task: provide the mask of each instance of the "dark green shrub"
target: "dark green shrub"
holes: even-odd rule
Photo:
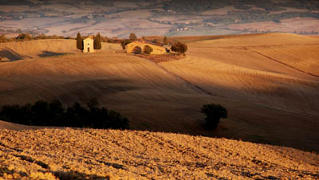
[[[151,46],[147,45],[145,45],[144,48],[144,53],[147,54],[152,54],[150,53],[154,50],[153,49]]]
[[[141,54],[142,52],[142,48],[139,46],[135,46],[133,50],[133,53],[136,54]]]
[[[177,42],[173,44],[171,48],[171,50],[178,53],[185,54],[185,53],[188,49],[187,45],[183,43],[179,42]]]
[[[220,118],[227,118],[227,109],[222,106],[218,104],[205,104],[207,105],[203,105],[202,109],[201,107],[201,112],[205,114],[206,115],[205,122],[206,122],[205,127],[208,129],[216,129],[220,121]]]

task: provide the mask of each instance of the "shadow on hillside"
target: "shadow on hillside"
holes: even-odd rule
[[[257,143],[276,145],[291,147],[303,150],[319,152],[319,133],[315,129],[319,127],[318,114],[308,114],[301,112],[293,112],[295,107],[303,107],[306,102],[299,100],[302,98],[313,99],[312,103],[316,106],[318,94],[304,94],[300,96],[292,90],[284,86],[280,86],[263,91],[256,89],[249,89],[245,91],[240,91],[228,87],[218,86],[213,87],[209,84],[193,84],[199,87],[194,89],[199,93],[184,91],[185,87],[170,89],[172,87],[165,84],[154,84],[158,91],[156,91],[148,85],[140,84],[135,81],[118,77],[101,79],[88,79],[85,75],[78,77],[67,76],[74,79],[61,83],[48,85],[44,88],[56,93],[54,97],[60,100],[65,104],[70,105],[75,101],[86,102],[93,98],[97,98],[101,105],[114,110],[122,114],[130,120],[130,125],[132,130],[144,130],[158,132],[164,132],[225,138],[240,140]],[[229,113],[229,118],[221,121],[220,125],[216,131],[208,131],[203,128],[204,117],[200,112],[201,105],[210,103],[217,103],[226,107]],[[290,103],[298,102],[298,106],[287,106],[288,109],[280,108],[277,102],[272,105],[268,100],[280,100],[281,98]],[[2,106],[9,97],[17,102],[21,101],[18,96],[20,91],[12,91],[8,94],[0,93],[1,97],[8,97],[0,103]],[[99,78],[102,77],[96,72]],[[21,92],[27,91],[24,88]],[[43,96],[47,93],[43,91]],[[313,109],[318,109],[314,105]],[[104,78],[106,74],[102,74]],[[210,92],[205,94],[206,91]]]
[[[60,88],[67,89],[68,91],[59,95],[59,99],[63,99],[66,103],[72,104],[73,101],[79,100],[83,102],[85,102],[93,98],[97,98],[99,99],[103,97],[108,96],[107,97],[116,95],[116,94],[140,89],[140,87],[135,86],[132,81],[123,79],[98,79],[96,80],[80,80],[66,83],[61,85]],[[56,87],[52,87],[53,89]]]
[[[0,51],[0,62],[2,61],[9,62],[13,61],[22,60],[23,58],[24,57],[14,51],[8,48],[6,48],[1,50]]]
[[[71,53],[62,53],[47,51],[42,51],[42,53],[37,56],[41,57],[45,57],[60,56],[69,54]]]

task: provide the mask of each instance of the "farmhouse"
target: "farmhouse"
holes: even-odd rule
[[[86,38],[83,40],[83,52],[85,53],[89,53],[94,52],[94,41],[92,36],[90,36]]]
[[[146,45],[150,46],[153,50],[150,54],[157,54],[155,55],[161,54],[165,54],[167,53],[167,49],[164,47],[156,45],[149,43],[147,43],[143,41],[135,41],[126,45],[126,52],[129,53],[133,53],[134,48],[138,46],[139,47],[144,51],[144,49]]]

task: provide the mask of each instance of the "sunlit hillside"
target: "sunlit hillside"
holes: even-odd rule
[[[166,133],[153,133],[145,131],[131,131],[80,129],[44,129],[40,130],[30,130],[20,131],[0,130],[1,143],[0,160],[0,176],[7,178],[15,178],[26,177],[35,179],[39,178],[46,179],[82,179],[86,178],[99,179],[106,177],[113,179],[123,178],[150,179],[186,179],[195,177],[201,179],[275,179],[288,178],[315,179],[319,177],[319,158],[318,154],[306,152],[288,148],[250,143],[232,140]]]
[[[98,176],[109,174],[134,176],[147,178],[154,177],[166,179],[171,175],[175,177],[186,177],[195,174],[202,178],[250,178],[291,177],[318,178],[318,155],[304,152],[299,150],[319,152],[319,74],[318,67],[319,37],[277,33],[235,36],[193,37],[177,37],[186,41],[189,49],[185,57],[178,60],[156,63],[144,58],[124,53],[119,44],[102,43],[102,49],[92,54],[83,54],[75,48],[75,40],[37,40],[21,42],[0,43],[0,55],[6,57],[9,62],[0,62],[0,105],[11,104],[23,104],[42,99],[47,100],[57,99],[69,105],[77,101],[84,103],[93,98],[97,98],[101,105],[117,111],[129,118],[131,131],[51,129],[19,131],[1,130],[0,140],[3,145],[2,158],[6,165],[15,162],[14,172],[26,172],[19,169],[28,157],[35,159],[31,165],[35,171],[42,170],[57,177],[56,171],[80,171],[83,175],[94,174]],[[209,131],[204,128],[204,117],[199,108],[208,103],[217,103],[227,108],[229,115],[227,119],[222,119],[217,131]],[[1,121],[0,126],[11,129],[29,129],[24,126],[18,127]],[[50,168],[39,167],[35,161],[46,163]],[[226,139],[232,139],[260,143],[259,145]],[[164,133],[148,133],[134,130],[159,131]],[[22,137],[31,140],[27,142],[21,140]],[[82,165],[71,164],[74,160]],[[187,135],[168,134],[173,132]],[[23,149],[22,153],[13,149]],[[5,156],[11,157],[5,162]],[[208,137],[222,137],[221,139]]]

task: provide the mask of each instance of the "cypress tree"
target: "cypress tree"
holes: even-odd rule
[[[78,31],[77,35],[76,40],[77,49],[83,50],[83,39]]]
[[[163,40],[163,44],[166,45],[168,44],[168,40],[166,36],[164,36]]]
[[[137,35],[136,37],[135,33],[130,33],[129,39],[132,41],[138,40],[137,39]]]
[[[95,37],[94,40],[94,49],[101,49],[101,37],[99,32]]]

